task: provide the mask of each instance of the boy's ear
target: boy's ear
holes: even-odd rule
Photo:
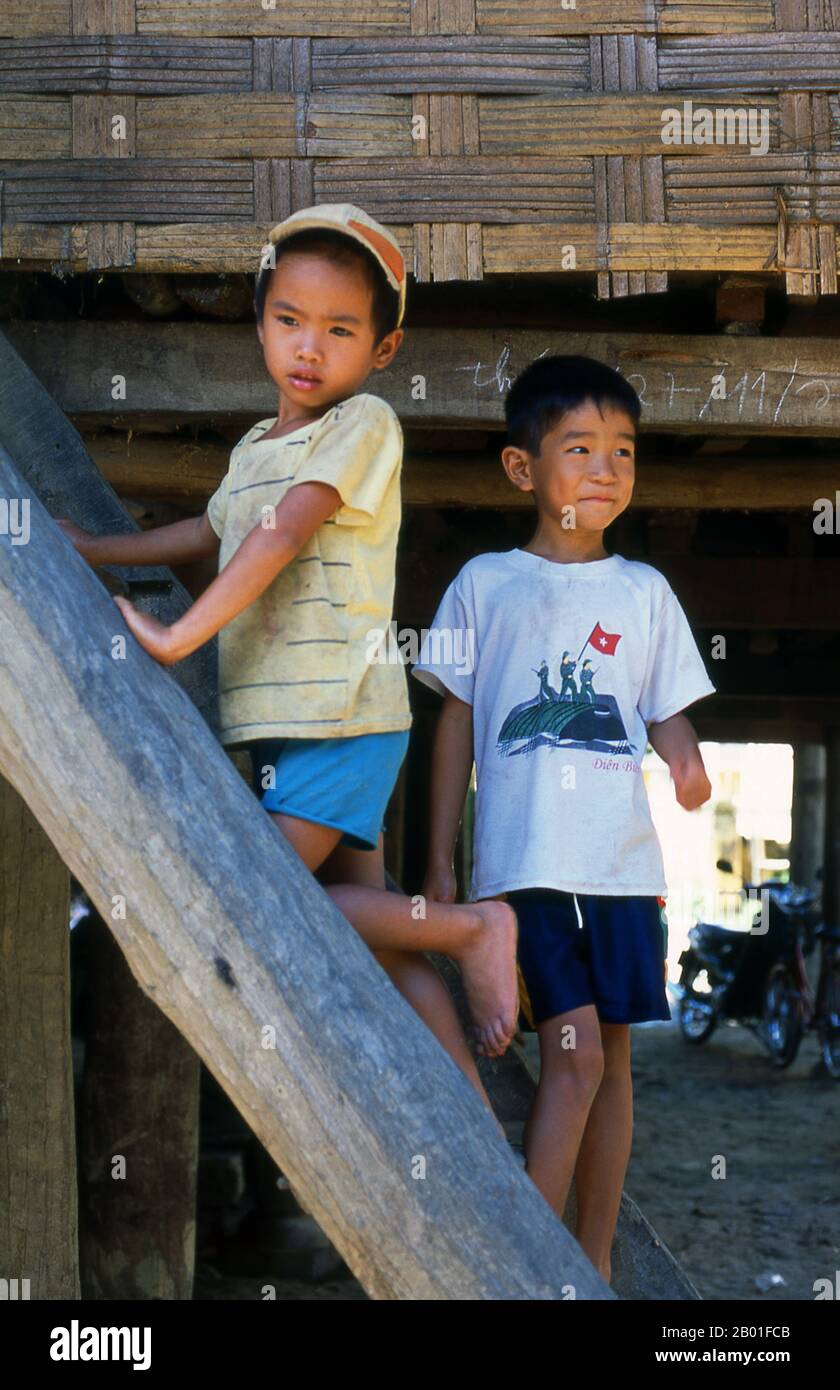
[[[521,491],[530,492],[534,490],[531,475],[531,456],[527,451],[515,446],[506,446],[501,453],[501,460],[508,479]]]
[[[403,341],[405,335],[403,328],[397,328],[385,336],[374,349],[373,368],[379,370],[383,369],[390,364]]]
[[[262,345],[264,340],[263,331],[262,322],[258,321],[256,326],[258,338]]]

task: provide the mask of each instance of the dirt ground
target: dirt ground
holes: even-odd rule
[[[778,1301],[814,1299],[814,1280],[834,1277],[840,1268],[840,1084],[815,1074],[819,1055],[815,1036],[806,1034],[796,1062],[786,1071],[776,1070],[753,1035],[742,1027],[725,1024],[702,1046],[688,1045],[674,1021],[633,1027],[635,1126],[633,1150],[625,1187],[706,1299]],[[785,1284],[761,1293],[755,1279],[762,1275],[780,1274]],[[724,1155],[727,1177],[715,1180],[711,1175],[714,1155]]]
[[[805,1037],[796,1063],[787,1071],[776,1071],[753,1035],[739,1026],[723,1025],[703,1046],[689,1046],[675,1022],[638,1025],[633,1028],[635,1126],[633,1150],[625,1187],[706,1300],[736,1301],[812,1300],[816,1278],[840,1279],[840,1149],[840,1084],[817,1075],[818,1051],[814,1036]],[[282,1301],[366,1299],[364,1292],[353,1278],[328,1280],[315,1285],[273,1277],[238,1279],[199,1266],[195,1295],[198,1299],[260,1299],[262,1284],[271,1284]],[[720,1154],[726,1159],[726,1178],[711,1177],[713,1161]],[[776,1274],[785,1281],[762,1292],[755,1280]]]

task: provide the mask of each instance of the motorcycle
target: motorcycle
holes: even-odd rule
[[[698,1045],[708,1040],[721,1020],[734,1020],[753,1031],[765,1047],[776,1067],[789,1067],[796,1057],[806,1027],[816,1030],[826,1070],[833,1079],[840,1080],[840,930],[828,928],[820,919],[815,893],[794,884],[773,880],[759,885],[744,885],[745,898],[760,905],[749,929],[699,922],[689,930],[689,944],[679,958],[679,1020],[682,1033],[687,1042]],[[821,949],[821,964],[816,992],[810,986],[804,961],[819,941]],[[719,870],[732,872],[728,861],[719,861]]]

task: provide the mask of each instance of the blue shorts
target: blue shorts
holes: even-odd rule
[[[671,1019],[665,988],[667,932],[662,900],[656,897],[619,897],[580,895],[539,888],[509,892],[506,899],[516,912],[519,926],[518,953],[521,1009],[531,1026],[589,1004],[595,1004],[600,1021],[619,1024]]]
[[[252,787],[264,809],[339,829],[344,832],[340,842],[354,848],[369,850],[376,849],[386,809],[404,759],[409,739],[409,730],[334,738],[289,738],[254,740],[248,744],[252,767]]]

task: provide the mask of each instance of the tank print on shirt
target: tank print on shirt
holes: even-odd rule
[[[497,749],[501,755],[531,754],[540,746],[586,749],[614,754],[634,754],[615,696],[596,689],[595,680],[602,668],[593,666],[591,658],[583,659],[588,646],[610,658],[615,655],[622,634],[607,632],[597,622],[575,661],[568,650],[563,652],[559,665],[560,692],[550,683],[550,667],[545,658],[531,671],[540,678],[538,693],[510,710],[499,731]]]

